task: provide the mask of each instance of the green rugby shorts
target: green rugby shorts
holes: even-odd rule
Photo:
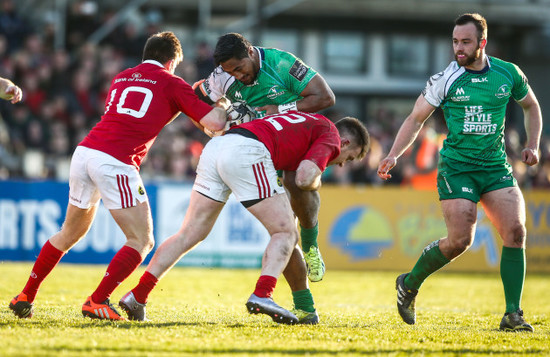
[[[438,164],[437,187],[440,200],[460,198],[467,199],[476,203],[480,201],[481,194],[503,188],[517,186],[517,181],[513,176],[511,167],[507,162],[503,165],[489,166],[482,166],[458,161],[444,157],[441,157]]]

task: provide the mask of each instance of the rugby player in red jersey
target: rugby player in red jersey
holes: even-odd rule
[[[290,324],[299,323],[299,317],[278,305],[271,298],[278,278],[285,268],[296,245],[299,237],[288,197],[278,179],[276,170],[287,170],[296,171],[296,185],[301,189],[310,191],[317,190],[321,184],[320,176],[327,166],[335,164],[342,165],[347,161],[364,158],[368,150],[370,141],[368,131],[358,119],[348,117],[334,123],[322,115],[291,111],[286,113],[277,114],[232,127],[222,136],[215,137],[205,146],[198,165],[197,174],[187,211],[180,230],[159,246],[138,285],[122,298],[120,304],[132,320],[145,320],[145,306],[149,294],[156,284],[183,255],[206,238],[231,193],[264,225],[271,237],[263,256],[261,274],[254,291],[246,303],[248,311],[254,314],[261,313],[269,315],[275,322]]]
[[[96,290],[88,297],[82,307],[82,315],[94,318],[117,320],[124,319],[108,301],[113,290],[136,269],[154,246],[153,227],[148,199],[139,172],[140,164],[161,130],[182,112],[203,127],[213,131],[221,130],[226,122],[226,112],[220,108],[213,108],[199,100],[190,85],[174,74],[174,70],[184,57],[180,43],[172,32],[161,32],[150,37],[145,44],[142,63],[136,67],[124,70],[113,79],[106,101],[105,112],[100,121],[77,147],[72,157],[69,182],[69,204],[61,231],[52,236],[43,246],[24,289],[11,302],[9,307],[20,318],[31,317],[33,312],[33,301],[42,282],[57,264],[65,253],[86,235],[94,219],[100,198],[126,236],[127,242],[116,254],[111,261],[104,276]]]

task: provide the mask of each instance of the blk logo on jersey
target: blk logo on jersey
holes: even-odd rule
[[[472,83],[483,83],[488,82],[488,78],[486,77],[482,78],[473,78],[471,79]]]
[[[483,106],[465,106],[465,113],[463,129],[463,134],[478,135],[485,135],[496,134],[497,124],[492,123],[492,113],[484,113]]]

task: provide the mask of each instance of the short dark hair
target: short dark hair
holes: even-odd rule
[[[224,62],[233,58],[238,59],[242,59],[248,57],[248,50],[251,46],[251,43],[239,33],[227,33],[227,34],[220,36],[217,42],[213,55],[216,66],[223,62]]]
[[[157,33],[148,38],[144,47],[143,54],[143,61],[148,60],[154,60],[164,64],[171,60],[175,60],[177,64],[183,60],[183,51],[180,42],[173,32],[167,31],[163,32]]]
[[[478,41],[481,41],[483,39],[487,39],[488,26],[486,20],[483,16],[478,13],[466,13],[459,16],[455,21],[455,25],[460,25],[458,26],[464,25],[470,23],[474,24],[478,32]]]
[[[363,123],[356,118],[352,117],[345,117],[335,122],[335,126],[336,126],[341,136],[348,135],[352,141],[352,145],[361,147],[361,151],[357,159],[363,159],[369,151],[370,147],[370,136],[366,128]]]

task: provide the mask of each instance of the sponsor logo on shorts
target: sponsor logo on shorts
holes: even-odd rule
[[[145,193],[145,192],[144,188],[140,185],[139,187],[138,185],[138,192],[140,195],[144,195]]]
[[[473,194],[473,189],[471,188],[466,187],[462,187],[462,192]]]
[[[277,184],[280,188],[281,187],[283,186],[282,181],[280,177],[277,177]]]
[[[502,182],[512,180],[512,176],[510,175],[506,175],[502,177],[501,177],[499,181],[500,182]]]
[[[70,199],[76,202],[81,203],[81,200],[78,199],[71,195],[69,195]]]
[[[209,191],[210,189],[210,188],[200,183],[195,182],[195,184],[193,185],[200,187]]]

